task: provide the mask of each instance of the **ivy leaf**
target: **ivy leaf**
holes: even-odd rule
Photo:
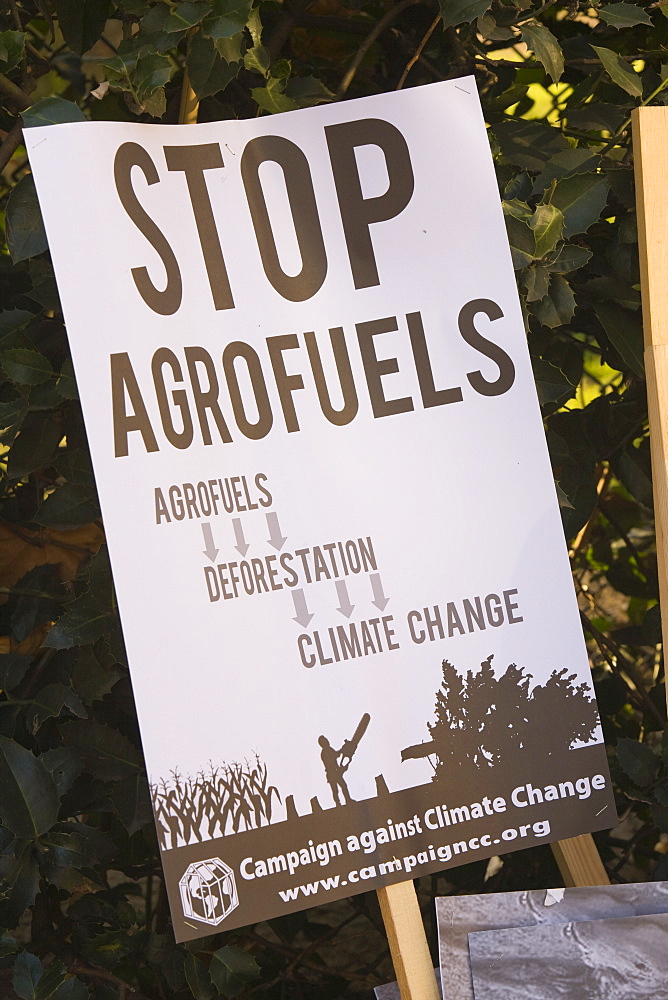
[[[548,294],[550,282],[550,273],[544,266],[534,265],[525,270],[522,276],[527,293],[527,303],[538,301],[543,298]]]
[[[39,206],[33,176],[27,173],[12,190],[7,204],[6,225],[7,242],[13,262],[16,263],[38,255],[47,249],[47,239]]]
[[[3,918],[12,928],[16,925],[28,906],[34,903],[39,887],[40,875],[31,840],[25,839],[13,839],[8,843],[4,843],[0,851],[0,880],[3,884]]]
[[[191,41],[188,57],[188,66],[191,86],[200,101],[225,89],[229,82],[237,76],[240,68],[240,63],[228,63],[220,56],[212,39],[197,33]]]
[[[266,77],[269,75],[270,60],[268,51],[262,43],[262,26],[260,15],[259,5],[252,10],[252,11],[247,23],[247,28],[254,46],[247,51],[244,57],[244,64],[245,68],[253,72],[257,72]]]
[[[268,52],[264,46],[256,43],[253,47],[246,52],[244,56],[244,66],[247,70],[261,74],[263,77],[268,75],[270,63]]]
[[[495,18],[491,13],[487,12],[478,18],[476,26],[479,34],[487,39],[504,41],[513,38],[513,32],[507,27],[499,27]]]
[[[638,314],[622,308],[618,305],[607,302],[601,302],[594,305],[594,310],[609,340],[629,370],[643,380],[645,376],[644,361],[644,346],[642,326]]]
[[[202,32],[213,40],[231,37],[243,30],[250,16],[252,4],[252,0],[213,0],[210,13],[202,20]]]
[[[195,1000],[211,1000],[216,992],[211,979],[207,966],[192,953],[188,953],[185,960],[184,970],[188,986]]]
[[[56,385],[56,389],[63,398],[70,400],[78,400],[78,390],[75,379],[73,365],[71,359],[67,358],[63,363]]]
[[[568,239],[574,235],[585,232],[598,220],[607,202],[609,184],[605,175],[595,174],[577,174],[558,181],[550,203],[561,210],[564,217],[564,238]]]
[[[34,520],[39,524],[55,528],[69,528],[91,523],[100,517],[99,505],[91,491],[74,484],[66,483],[51,493],[42,504]]]
[[[599,102],[592,102],[579,109],[574,110],[568,114],[568,125],[579,129],[595,131],[606,130],[612,133],[616,132],[624,119],[624,108],[603,104]]]
[[[18,66],[23,58],[25,49],[25,33],[14,30],[0,32],[0,72],[6,74],[10,72]]]
[[[25,655],[14,653],[0,654],[0,688],[4,691],[10,691],[18,685],[25,675],[32,661],[32,656]]]
[[[111,793],[111,800],[121,821],[131,836],[152,821],[153,815],[149,788],[146,776],[143,772],[128,777],[114,783]]]
[[[568,380],[561,369],[542,359],[532,358],[531,360],[539,401],[542,406],[569,398],[573,393],[575,388]]]
[[[114,854],[114,845],[106,835],[98,829],[80,822],[59,823],[56,828],[43,837],[40,843],[40,848],[45,848],[49,855],[48,862],[62,868],[70,867],[79,869],[92,867],[97,863],[109,861]]]
[[[57,821],[59,806],[58,792],[53,778],[41,760],[20,744],[0,736],[0,785],[3,790],[0,812],[1,823],[19,838],[29,840],[36,838],[47,832]]]
[[[659,768],[660,760],[647,745],[632,739],[620,738],[617,743],[617,756],[620,766],[626,775],[637,785],[642,788],[651,783],[655,778]]]
[[[526,267],[531,263],[535,255],[535,236],[529,224],[532,214],[528,206],[523,206],[523,202],[503,202],[503,207],[508,238],[511,250],[513,265],[516,270]]]
[[[81,55],[92,47],[99,38],[102,33],[109,14],[109,0],[55,0],[58,23],[66,42],[75,53]]]
[[[49,463],[63,436],[62,424],[53,413],[48,412],[28,413],[21,426],[20,432],[14,442],[9,453],[7,468],[7,474],[10,479],[19,479]]]
[[[22,951],[18,956],[14,965],[12,983],[14,990],[22,1000],[30,1000],[35,997],[38,984],[43,971],[43,966],[38,957],[27,951]]]
[[[0,428],[15,428],[21,426],[28,410],[28,401],[27,397],[16,389],[11,383],[8,382],[0,388]]]
[[[239,64],[239,70],[243,64],[245,47],[245,33],[242,31],[231,36],[215,39],[214,44],[216,50],[225,63],[235,63]]]
[[[21,385],[32,386],[48,381],[53,374],[53,369],[48,359],[35,350],[16,348],[4,352],[0,357],[0,363],[11,380]]]
[[[605,70],[615,83],[633,97],[642,98],[643,85],[640,77],[624,58],[615,52],[607,48],[591,45],[591,48],[595,51]]]
[[[70,788],[83,769],[84,761],[68,747],[59,747],[47,751],[41,756],[46,768],[52,775],[58,791],[59,796],[63,796]]]
[[[271,114],[284,112],[293,110],[297,108],[298,104],[284,93],[285,80],[273,77],[269,79],[266,87],[251,89],[251,95],[261,109]]]
[[[653,804],[651,808],[651,814],[653,822],[657,829],[662,832],[668,832],[668,807],[658,804]]]
[[[88,988],[82,980],[74,976],[63,981],[52,995],[50,1000],[89,1000],[89,992]]]
[[[558,503],[560,508],[566,508],[574,510],[575,509],[571,503],[567,495],[560,485],[560,483],[555,480],[555,487],[557,495]]]
[[[564,225],[564,218],[560,210],[551,204],[542,204],[537,207],[529,225],[534,232],[535,244],[535,257],[542,258],[552,251],[561,237]]]
[[[536,23],[523,25],[521,31],[522,39],[542,64],[554,83],[558,83],[564,71],[564,59],[562,50],[555,36],[542,24]]]
[[[15,953],[19,947],[18,943],[14,937],[3,930],[4,931],[0,931],[0,958],[4,958]]]
[[[140,933],[129,933],[126,929],[114,930],[104,931],[89,938],[83,946],[82,950],[85,957],[95,965],[105,967],[112,970],[116,970],[120,967],[127,967],[126,963],[136,962],[144,950],[147,936],[146,932]]]
[[[662,628],[660,606],[655,605],[646,612],[641,626],[643,638],[648,645],[656,645],[662,641]],[[668,765],[668,727],[665,728],[662,743],[662,757],[664,765]]]
[[[605,5],[599,8],[597,12],[597,16],[610,25],[616,28],[630,27],[639,24],[653,25],[650,15],[644,10],[635,4],[622,2]]]
[[[159,53],[164,53],[178,42],[178,37],[173,33],[167,33],[164,29],[164,23],[170,15],[170,8],[163,4],[157,4],[151,7],[141,19],[137,41],[141,44],[149,45]]]
[[[23,333],[27,325],[35,319],[34,314],[24,309],[10,309],[0,312],[0,348],[5,349],[16,346],[28,346],[29,340]]]
[[[554,274],[550,286],[548,295],[539,301],[530,304],[530,310],[543,326],[552,329],[567,324],[571,319],[575,310],[575,297],[571,287],[562,275]]]
[[[103,780],[116,781],[130,776],[138,771],[143,772],[143,763],[140,753],[121,732],[90,720],[78,721],[63,724],[61,730],[65,746],[76,751],[85,764],[86,769]]]
[[[184,2],[177,5],[171,12],[165,20],[163,26],[163,30],[169,34],[182,31],[187,30],[201,22],[203,18],[211,12],[211,5],[205,3],[189,2]]]
[[[566,138],[560,130],[542,122],[511,119],[499,123],[494,126],[493,131],[505,160],[510,164],[533,171],[541,171],[549,160],[557,154],[571,148]]]
[[[545,263],[545,267],[550,271],[556,273],[568,273],[577,270],[586,264],[592,258],[592,252],[584,247],[564,244],[553,259]]]
[[[65,708],[80,718],[86,718],[86,711],[77,693],[71,688],[59,683],[52,683],[43,688],[34,698],[26,713],[30,730],[33,735],[37,732],[43,723],[49,718],[58,718]]]
[[[71,677],[73,686],[86,705],[92,705],[94,701],[100,700],[110,692],[123,673],[122,669],[115,664],[106,665],[99,662],[95,655],[91,646],[85,646],[78,655],[73,668]]]
[[[317,78],[312,76],[298,77],[292,76],[287,82],[285,89],[286,96],[295,101],[298,108],[306,108],[329,102],[334,98],[334,94]]]
[[[44,969],[39,962],[39,970],[32,960],[37,957],[25,952],[18,956],[14,969],[13,982],[15,992],[25,1000],[47,1000],[56,996],[61,985],[65,981],[66,971],[65,966],[57,960],[53,961]],[[27,959],[22,963],[23,956]]]
[[[56,97],[48,97],[37,102],[22,113],[23,124],[25,128],[56,124],[86,121],[85,116],[77,104],[71,101]]]
[[[209,968],[209,973],[216,989],[224,996],[230,998],[235,997],[242,992],[247,984],[258,979],[260,975],[260,968],[254,958],[249,954],[241,949],[227,945],[220,948],[213,954]]]
[[[84,645],[93,642],[109,630],[111,623],[111,613],[100,606],[96,600],[89,595],[84,595],[67,606],[67,611],[58,620],[49,632],[44,642],[44,646],[51,648],[62,649]]]
[[[158,90],[168,83],[175,70],[173,63],[167,56],[154,53],[141,56],[138,60],[135,69],[132,74],[132,81],[135,87],[140,102],[145,103]]]
[[[128,88],[131,75],[137,66],[138,61],[141,55],[146,53],[147,49],[139,35],[131,39],[124,39],[119,45],[115,55],[102,60],[101,65],[105,67],[110,84]]]
[[[653,503],[653,497],[651,473],[651,462],[649,450],[649,438],[643,438],[639,446],[635,447],[634,442],[628,442],[624,449],[611,459],[611,463],[617,476],[635,499],[646,507],[651,510]]]
[[[58,595],[60,584],[57,567],[42,564],[31,568],[18,582],[19,588],[36,592],[19,594],[10,616],[12,634],[19,643],[25,640],[34,629],[53,619],[60,611],[60,605],[57,599],[52,599],[49,594]]]
[[[491,6],[491,0],[439,0],[444,29],[464,23],[470,23],[487,12]]]
[[[598,167],[600,156],[589,147],[580,147],[573,149],[568,149],[550,158],[534,183],[533,192],[535,194],[549,187],[553,180],[579,173],[592,172]]]

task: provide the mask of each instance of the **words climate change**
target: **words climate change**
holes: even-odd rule
[[[515,382],[515,366],[508,353],[494,340],[493,325],[505,315],[496,301],[480,297],[463,303],[457,313],[457,334],[472,350],[472,369],[454,374],[450,385],[436,387],[423,320],[419,310],[362,321],[347,330],[334,317],[327,331],[281,332],[267,338],[259,349],[239,338],[226,343],[218,357],[196,344],[177,350],[162,345],[153,353],[149,371],[137,371],[128,352],[110,354],[115,458],[129,455],[130,434],[138,434],[146,452],[157,452],[166,445],[185,450],[195,441],[232,443],[236,432],[253,441],[266,437],[276,424],[267,381],[273,382],[287,433],[301,431],[296,394],[305,389],[315,392],[324,418],[335,426],[347,426],[358,414],[362,392],[367,394],[374,418],[462,402],[467,391],[490,397],[505,394]],[[266,135],[249,140],[240,158],[239,169],[265,278],[286,301],[303,302],[315,295],[326,279],[328,259],[309,162],[299,146],[282,136]],[[206,180],[207,172],[227,169],[219,143],[163,147],[166,165],[156,164],[144,147],[132,141],[119,146],[114,159],[115,186],[123,208],[159,257],[165,270],[165,288],[157,287],[144,264],[131,268],[136,291],[148,308],[159,315],[177,314],[183,298],[183,277],[177,254],[142,204],[136,188],[139,170],[146,185],[160,184],[162,170],[182,172],[198,235],[214,310],[235,310],[235,302]],[[341,223],[348,254],[352,290],[381,285],[370,227],[400,215],[410,202],[416,185],[408,146],[396,125],[376,117],[324,126]],[[286,274],[281,264],[260,174],[262,164],[275,162],[282,170],[302,267],[297,275]],[[409,396],[389,397],[384,377],[399,372],[399,359],[382,356],[382,335],[400,331],[408,340],[419,387],[419,401]],[[376,146],[383,155],[389,183],[385,192],[377,197],[364,197],[355,152],[357,146]],[[350,351],[359,352],[365,383],[355,380]],[[328,384],[324,354],[335,366],[337,386]],[[161,425],[150,421],[147,398],[156,402]],[[236,429],[232,429],[222,409],[232,413]],[[474,364],[485,358],[486,376]]]

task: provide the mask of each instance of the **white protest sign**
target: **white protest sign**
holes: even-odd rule
[[[495,178],[474,81],[466,79],[273,117],[187,126],[82,123],[27,130],[26,137],[67,323],[108,539],[177,938],[184,940],[504,852],[613,825],[614,806]],[[97,274],[94,298],[83,281],[91,266]]]

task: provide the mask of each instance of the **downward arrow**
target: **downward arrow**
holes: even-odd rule
[[[339,602],[339,606],[337,610],[346,617],[350,618],[355,606],[350,603],[346,582],[343,580],[336,580],[336,585],[337,595]]]
[[[204,553],[213,563],[218,555],[219,549],[215,547],[212,530],[210,523],[202,523],[201,527],[205,545]]]
[[[235,547],[242,557],[245,556],[250,546],[246,543],[240,518],[234,518],[232,521],[236,542]]]
[[[292,591],[293,602],[296,615],[293,619],[303,628],[307,627],[314,615],[309,613],[303,589]]]
[[[389,598],[385,597],[382,584],[381,579],[379,574],[370,574],[370,578],[374,599],[372,602],[379,610],[383,611],[389,602]]]
[[[268,512],[266,515],[267,524],[270,535],[268,541],[275,549],[280,550],[287,539],[287,536],[282,536],[277,514],[274,512]]]

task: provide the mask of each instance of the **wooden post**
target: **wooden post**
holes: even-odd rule
[[[655,515],[656,539],[660,604],[662,609],[662,629],[664,656],[668,645],[668,570],[665,545],[668,534],[668,198],[666,194],[666,175],[668,168],[668,107],[646,107],[634,110],[632,117],[643,319]]]
[[[199,103],[195,94],[190,84],[187,66],[184,70],[184,74],[181,93],[178,124],[193,124],[197,123],[197,119]]]
[[[604,885],[610,884],[608,876],[591,834],[586,834],[551,844],[553,853],[566,887]]]
[[[406,881],[377,890],[378,898],[402,1000],[438,1000],[439,994],[422,918],[413,881]]]
[[[197,124],[197,119],[199,106],[199,102],[195,93],[190,83],[187,61],[184,66],[178,120],[178,124]],[[187,51],[190,52],[190,43],[193,36],[197,29],[191,28],[187,36]]]

